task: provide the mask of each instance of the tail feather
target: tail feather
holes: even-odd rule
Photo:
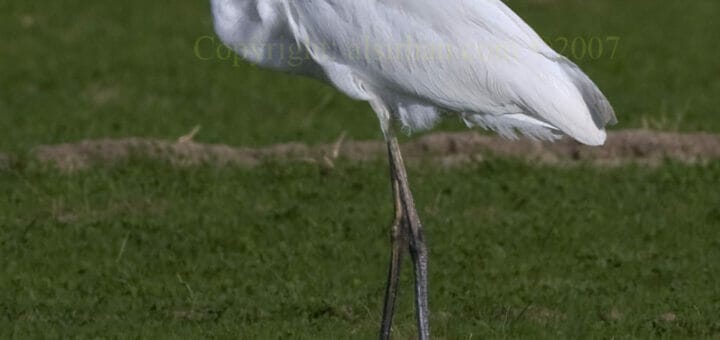
[[[576,64],[564,57],[553,58],[562,68],[580,92],[592,116],[592,118],[597,127],[601,129],[608,125],[615,125],[617,121],[613,108],[607,99],[599,89],[593,82]]]

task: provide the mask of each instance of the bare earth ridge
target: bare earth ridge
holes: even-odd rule
[[[410,162],[426,160],[448,166],[483,160],[488,155],[514,158],[544,164],[569,164],[584,162],[598,165],[613,166],[633,162],[649,165],[658,165],[664,160],[672,160],[687,163],[700,163],[720,158],[720,135],[703,133],[689,134],[643,130],[623,130],[609,133],[606,145],[602,147],[589,147],[581,145],[567,138],[554,143],[548,143],[525,139],[514,141],[472,131],[457,133],[438,133],[428,134],[404,143],[402,147],[406,159]],[[311,162],[331,167],[336,157],[359,161],[375,160],[386,156],[384,141],[345,141],[342,136],[335,144],[309,145],[301,143],[287,143],[258,148],[236,147],[219,144],[204,144],[195,142],[190,138],[182,138],[177,141],[141,138],[106,139],[86,140],[75,143],[39,146],[33,150],[31,156],[41,162],[55,166],[62,170],[69,171],[86,168],[96,164],[115,164],[133,158],[143,158],[163,160],[181,166],[201,164],[230,165],[252,167],[268,160]],[[0,167],[11,162],[12,156],[0,154]]]

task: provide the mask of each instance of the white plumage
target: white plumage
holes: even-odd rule
[[[443,110],[458,113],[469,126],[480,126],[514,138],[516,130],[539,139],[554,140],[564,133],[585,144],[601,145],[606,137],[604,125],[615,122],[613,110],[602,93],[573,63],[555,52],[524,22],[499,0],[302,0],[211,0],[216,30],[222,41],[251,62],[275,69],[324,79],[352,98],[374,102],[374,107],[383,107],[406,128],[414,130],[431,128]],[[306,54],[310,57],[299,65],[290,59]]]
[[[577,66],[548,47],[535,32],[499,0],[212,0],[215,28],[222,41],[250,62],[277,70],[311,76],[327,81],[350,97],[368,102],[378,116],[388,147],[396,215],[391,230],[391,258],[381,328],[381,339],[388,339],[391,333],[403,248],[408,247],[414,264],[418,335],[420,339],[429,339],[429,312],[427,294],[427,252],[422,228],[410,189],[398,142],[391,129],[393,119],[409,130],[430,129],[444,111],[458,114],[469,126],[480,126],[514,139],[518,132],[539,139],[554,140],[565,134],[585,144],[600,145],[606,140],[605,125],[615,122],[614,112],[603,94]]]

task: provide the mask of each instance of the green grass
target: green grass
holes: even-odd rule
[[[288,141],[327,142],[333,140],[345,129],[353,139],[380,138],[378,123],[367,105],[349,100],[328,87],[312,80],[278,74],[243,64],[235,67],[232,61],[198,59],[193,48],[197,39],[212,33],[208,1],[139,1],[90,3],[77,0],[35,2],[31,1],[7,0],[0,3],[0,31],[6,40],[0,54],[0,127],[13,127],[0,133],[0,150],[22,150],[37,144],[126,135],[178,137],[198,124],[204,126],[199,140],[240,145],[257,145]],[[660,5],[654,0],[624,1],[620,0],[587,2],[579,0],[547,1],[515,0],[509,3],[559,50],[563,45],[557,39],[602,38],[605,50],[597,61],[587,57],[577,60],[607,94],[617,111],[621,128],[641,127],[644,120],[653,127],[665,129],[720,131],[720,120],[716,120],[720,89],[720,65],[716,60],[720,52],[720,24],[714,17],[720,10],[720,3],[712,0],[666,0]],[[609,37],[619,37],[616,55],[611,55]],[[442,126],[446,129],[462,129],[462,123],[451,121]],[[202,47],[201,56],[212,55],[212,49]]]
[[[192,49],[198,38],[213,34],[207,1],[138,1],[109,2],[0,0],[0,132],[0,151],[20,155],[20,161],[0,170],[0,338],[284,338],[375,338],[384,286],[391,208],[386,163],[338,161],[338,168],[328,174],[308,164],[267,164],[255,169],[200,166],[185,168],[139,159],[111,167],[96,167],[68,175],[23,157],[36,145],[93,138],[137,136],[176,138],[201,125],[197,141],[249,146],[291,141],[314,143],[334,141],[345,130],[352,139],[381,139],[376,119],[366,104],[351,101],[323,84],[222,60],[200,60]],[[619,168],[545,167],[501,158],[459,168],[412,166],[410,174],[429,239],[432,328],[438,338],[706,338],[720,335],[720,286],[715,278],[720,271],[720,163],[697,166],[668,163],[655,168],[628,165]],[[559,1],[514,0],[508,2],[559,50],[566,40],[601,38],[604,50],[599,58],[574,58],[604,90],[617,110],[621,128],[648,127],[667,130],[720,132],[720,84],[718,2],[713,0]],[[411,338],[414,334],[410,268],[406,266],[396,331],[397,339]],[[450,119],[440,129],[463,129],[462,125]],[[614,56],[609,39],[620,38]]]
[[[0,277],[0,337],[71,336],[176,337],[308,338],[371,338],[377,330],[387,260],[388,228],[392,210],[384,165],[344,163],[332,173],[322,175],[315,166],[267,165],[255,170],[203,167],[180,169],[156,163],[137,162],[131,167],[100,168],[67,176],[52,170],[33,169],[0,175],[0,208],[4,232],[0,236],[0,258],[4,259]],[[539,167],[511,161],[494,160],[446,171],[435,167],[411,170],[419,209],[425,221],[430,248],[431,322],[439,338],[576,338],[717,336],[720,332],[720,286],[715,278],[720,269],[720,197],[712,189],[720,180],[720,162],[705,167],[670,164],[658,169],[630,166],[614,169],[579,166],[567,168]],[[398,323],[399,339],[414,334],[410,282],[406,274]],[[676,314],[676,321],[662,321],[665,313]]]

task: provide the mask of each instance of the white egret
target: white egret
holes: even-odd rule
[[[380,337],[390,338],[401,261],[405,247],[409,246],[415,273],[416,309],[419,339],[429,339],[427,288],[427,253],[422,227],[414,204],[394,128],[396,124],[408,130],[430,129],[444,111],[456,114],[470,126],[480,126],[514,139],[519,133],[543,140],[555,140],[565,134],[587,145],[602,145],[606,138],[605,126],[616,122],[612,107],[596,85],[572,62],[555,52],[520,18],[500,0],[211,0],[215,29],[221,40],[249,62],[282,71],[315,77],[328,82],[350,97],[369,102],[377,116],[388,147],[395,212],[395,219],[391,229],[391,256]]]

